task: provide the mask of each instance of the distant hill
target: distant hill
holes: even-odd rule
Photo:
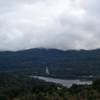
[[[8,51],[0,52],[0,71],[3,72],[1,71],[23,72],[29,74],[42,75],[46,75],[45,71],[46,67],[47,66],[49,70],[51,75],[57,77],[66,77],[73,76],[71,77],[78,76],[90,76],[91,78],[91,75],[98,76],[100,75],[100,49],[92,50],[70,50],[64,51],[62,50],[52,49],[37,48],[33,49],[25,50],[13,52]]]

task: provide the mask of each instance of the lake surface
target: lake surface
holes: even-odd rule
[[[77,79],[73,79],[69,80],[71,79],[68,79],[64,80],[66,79],[61,79],[48,77],[37,76],[33,76],[31,77],[35,78],[46,81],[47,82],[52,82],[58,84],[60,84],[66,87],[70,88],[73,84],[82,85],[90,85],[94,82],[87,80],[83,80]]]

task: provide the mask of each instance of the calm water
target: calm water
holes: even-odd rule
[[[81,85],[86,85],[84,84],[88,85],[91,85],[92,83],[92,81],[87,80],[73,79],[69,80],[65,79],[67,80],[63,79],[60,79],[48,77],[36,76],[31,76],[34,78],[40,79],[46,81],[47,82],[51,82],[59,84],[63,84],[62,85],[69,88],[70,87],[74,84]]]

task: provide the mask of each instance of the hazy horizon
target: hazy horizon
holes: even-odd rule
[[[88,49],[65,49],[53,48],[46,48],[42,47],[38,47],[36,48],[28,48],[16,50],[0,50],[0,52],[15,52],[22,51],[35,50],[35,49],[40,50],[52,50],[65,51],[89,51],[96,50],[100,50],[100,48]]]

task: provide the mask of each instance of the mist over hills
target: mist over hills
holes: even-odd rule
[[[54,49],[36,48],[35,49],[31,49],[19,51],[12,52],[10,51],[1,51],[0,54],[0,69],[1,73],[3,71],[20,72],[24,72],[28,74],[41,75],[46,75],[45,71],[46,67],[47,66],[50,72],[51,77],[52,76],[59,77],[80,76],[99,76],[100,74],[100,49],[90,50],[68,50],[66,51]]]

